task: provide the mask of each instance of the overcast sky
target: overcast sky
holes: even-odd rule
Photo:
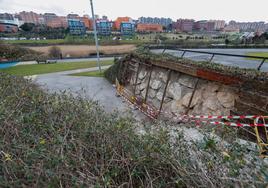
[[[142,16],[161,17],[169,17],[173,19],[182,18],[192,18],[197,20],[206,19],[223,19],[227,21],[233,20],[242,21],[263,21],[268,22],[268,0],[166,0],[162,1],[156,0],[94,0],[95,10],[95,14],[101,15],[107,15],[110,19],[114,19],[119,16],[129,16],[135,19]],[[59,15],[65,15],[69,13],[77,13],[81,15],[86,14],[90,14],[90,5],[89,0],[0,0],[0,12],[9,12],[13,13],[23,11],[34,11],[40,13],[53,12]]]

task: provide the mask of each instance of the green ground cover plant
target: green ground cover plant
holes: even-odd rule
[[[121,117],[117,113],[107,114],[96,102],[86,100],[81,97],[74,97],[66,92],[58,93],[46,93],[29,80],[18,77],[0,73],[0,180],[0,187],[220,187],[247,186],[266,187],[268,180],[267,164],[246,148],[234,142],[230,145],[224,144],[208,133],[205,138],[197,142],[186,140],[181,131],[175,129],[177,125],[167,122],[147,122],[137,123],[133,118]]]

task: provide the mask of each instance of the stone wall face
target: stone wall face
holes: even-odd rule
[[[163,104],[163,111],[170,113],[174,113],[185,114],[188,110],[188,114],[201,115],[230,115],[230,111],[234,109],[235,101],[238,96],[238,92],[235,87],[230,87],[226,85],[219,83],[205,80],[181,73],[172,71],[170,76],[170,80],[167,87],[165,96]],[[168,78],[168,70],[163,68],[155,67],[154,65],[151,75],[151,79],[149,85],[148,84],[149,79],[150,75],[151,67],[147,67],[141,65],[141,67],[138,76],[135,95],[145,98],[146,96],[147,86],[149,86],[147,97],[147,103],[152,105],[159,109],[161,103]],[[134,87],[136,80],[136,74],[132,74],[129,86],[126,87],[131,88],[134,92]],[[191,97],[192,99],[190,104]]]

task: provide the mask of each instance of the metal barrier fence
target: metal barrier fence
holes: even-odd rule
[[[203,54],[211,55],[209,62],[212,62],[215,56],[223,56],[234,57],[247,58],[252,59],[261,60],[261,62],[257,68],[257,70],[260,70],[263,65],[268,58],[268,57],[260,56],[245,55],[231,54],[221,53],[213,52],[209,52],[194,50],[189,50],[178,48],[174,46],[175,47],[158,46],[147,46],[150,50],[157,49],[163,49],[162,55],[167,50],[174,50],[183,52],[181,56],[181,58],[183,58],[187,52]]]

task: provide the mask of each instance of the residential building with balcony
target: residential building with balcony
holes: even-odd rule
[[[106,19],[100,19],[96,20],[96,28],[99,35],[107,36],[111,35],[112,30],[113,22],[110,21]]]
[[[168,27],[171,23],[172,25],[172,19],[170,18],[160,18],[154,17],[156,18],[148,17],[141,17],[138,19],[138,23],[147,24],[157,24],[161,25],[165,27]]]
[[[132,22],[121,22],[120,29],[121,35],[133,35],[135,32],[135,24]]]
[[[84,24],[81,20],[77,19],[68,19],[68,26],[70,33],[70,34],[75,35],[85,35],[86,33],[86,28]]]
[[[121,30],[121,23],[126,22],[132,22],[132,19],[129,17],[118,17],[114,22],[113,26],[114,30],[119,31]]]

